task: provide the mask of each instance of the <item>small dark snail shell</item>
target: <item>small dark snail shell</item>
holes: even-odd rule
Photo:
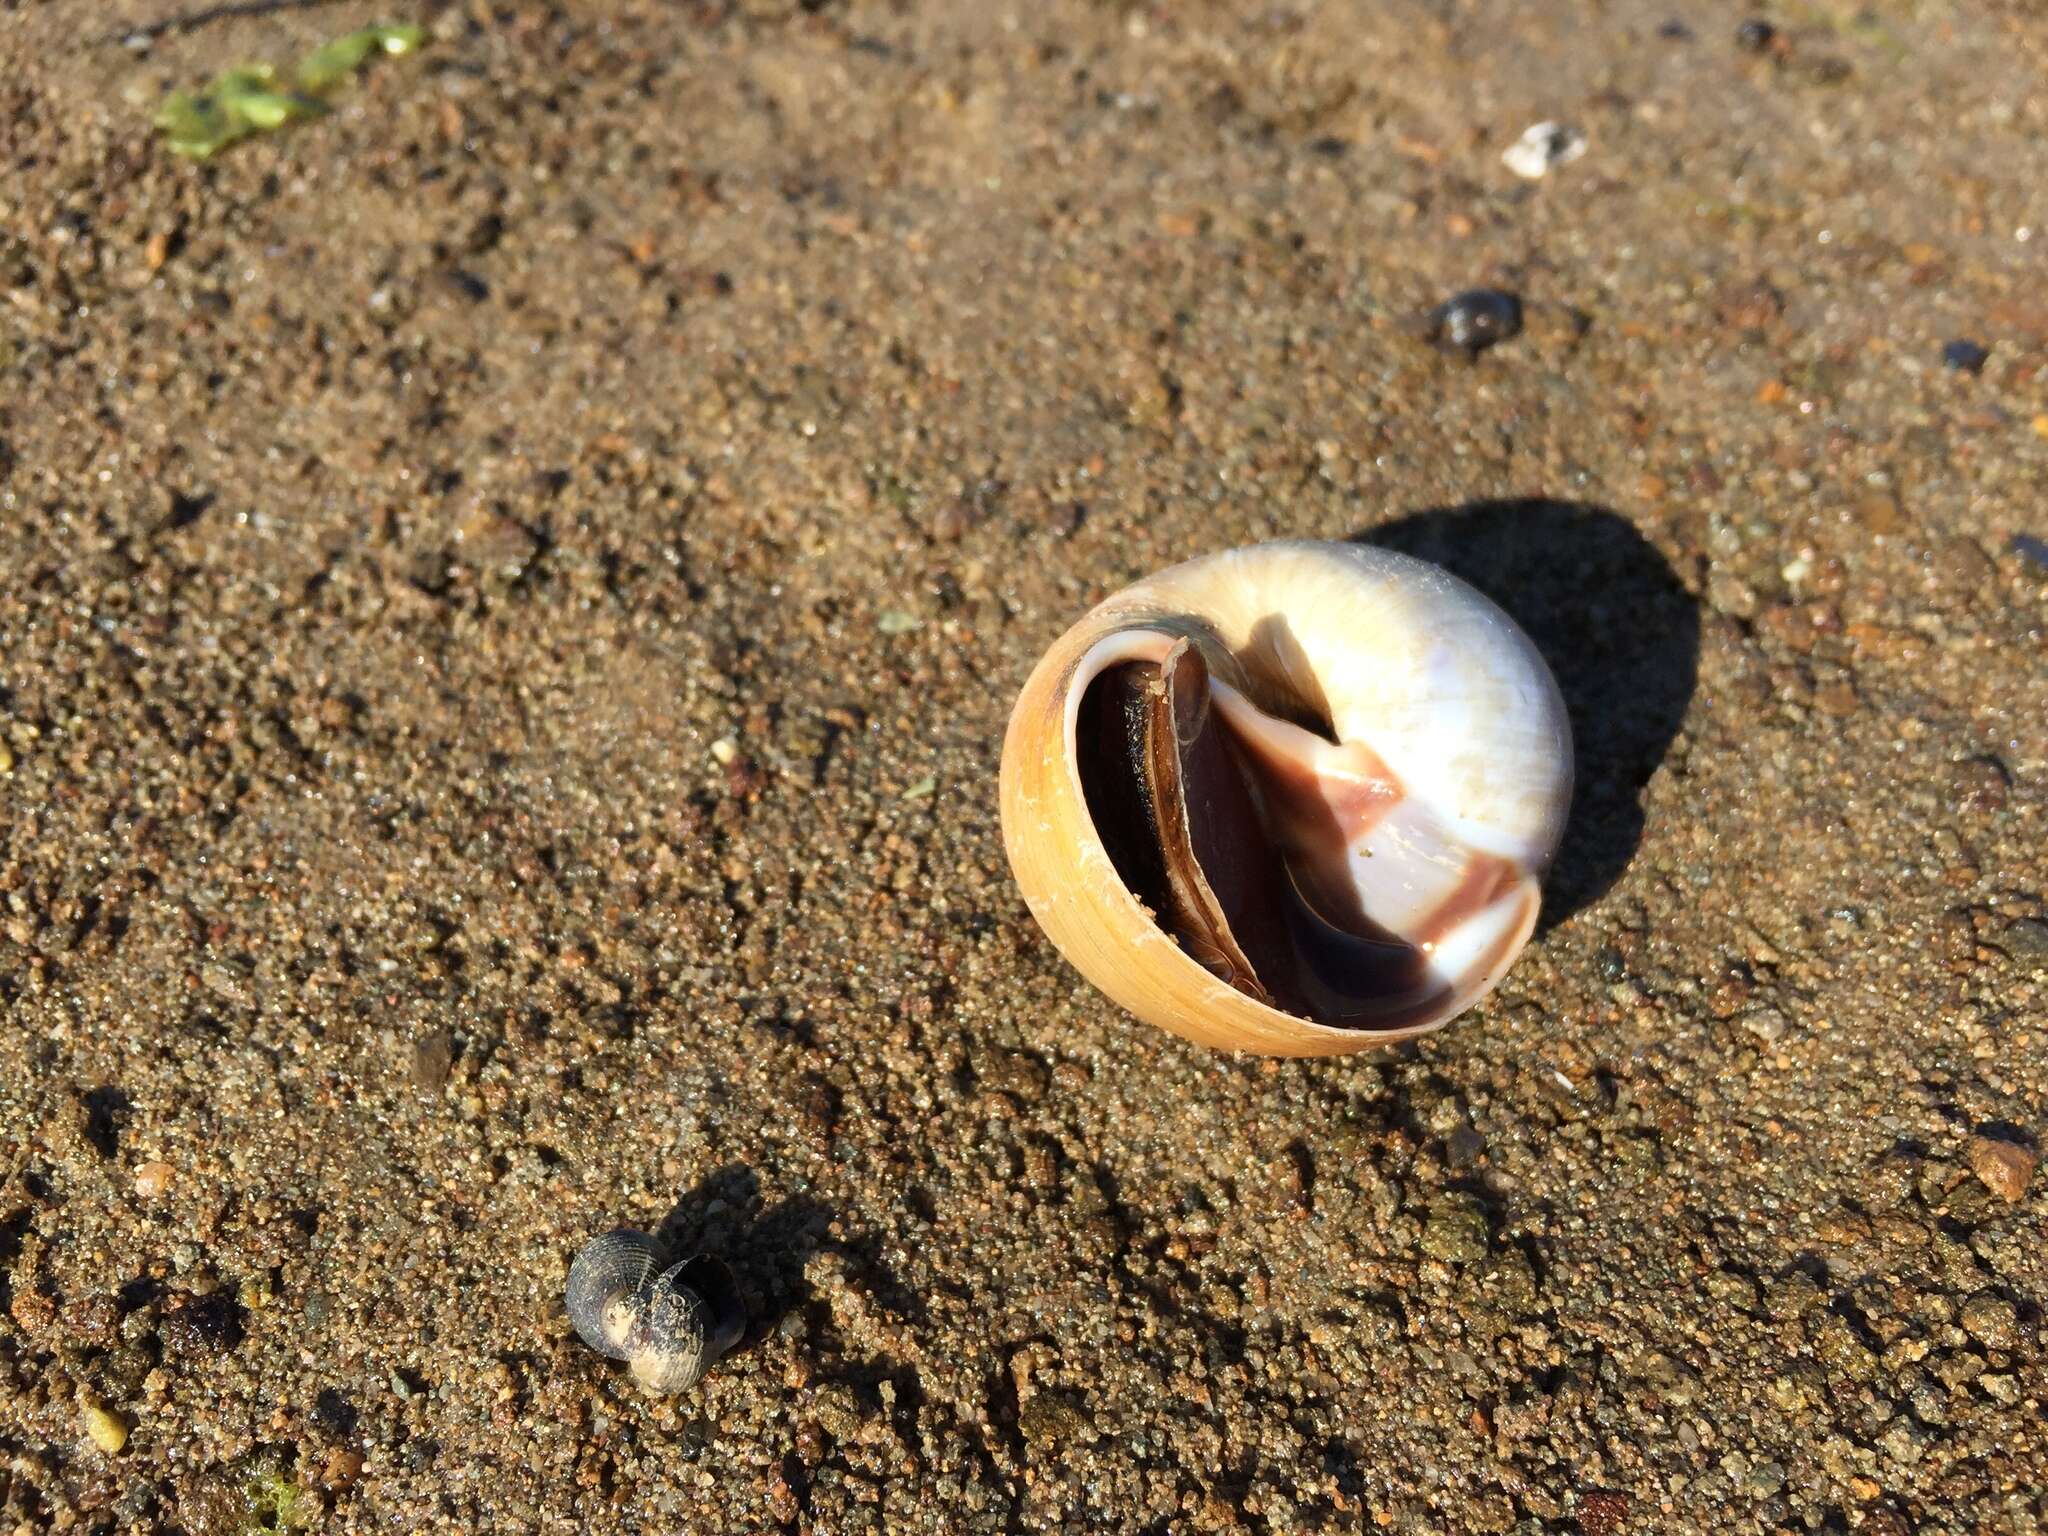
[[[621,1228],[592,1239],[576,1256],[567,1281],[565,1304],[574,1328],[585,1344],[607,1358],[625,1361],[634,1379],[651,1392],[670,1395],[686,1391],[743,1336],[748,1316],[733,1275],[721,1259],[703,1254],[670,1266],[662,1246],[647,1234]]]

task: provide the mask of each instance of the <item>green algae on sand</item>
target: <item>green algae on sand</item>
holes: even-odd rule
[[[224,71],[200,91],[174,91],[163,103],[154,120],[174,153],[201,160],[244,138],[325,113],[325,97],[378,53],[403,54],[417,50],[425,34],[414,24],[369,26],[329,42],[302,59],[288,77],[269,64],[244,65]]]

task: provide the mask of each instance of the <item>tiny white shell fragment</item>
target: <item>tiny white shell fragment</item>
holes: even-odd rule
[[[1517,175],[1530,180],[1540,179],[1553,169],[1577,159],[1585,153],[1587,146],[1586,136],[1577,128],[1553,121],[1544,121],[1531,125],[1502,155],[1502,162]]]

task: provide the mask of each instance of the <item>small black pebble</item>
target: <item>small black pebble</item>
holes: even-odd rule
[[[1428,338],[1448,349],[1464,351],[1470,357],[1519,333],[1522,327],[1522,305],[1517,295],[1494,289],[1475,289],[1460,293],[1430,312],[1427,321]]]
[[[1775,28],[1768,22],[1758,18],[1744,20],[1737,28],[1736,41],[1739,47],[1750,53],[1762,53],[1771,46],[1776,36]]]
[[[243,1313],[238,1304],[222,1294],[197,1295],[187,1292],[172,1292],[165,1300],[157,1325],[158,1338],[166,1351],[175,1356],[196,1358],[221,1354],[236,1347],[244,1336]]]
[[[2027,534],[2017,534],[2012,537],[2011,544],[2013,551],[2043,570],[2048,570],[2048,542]]]
[[[449,292],[475,303],[482,303],[489,299],[491,290],[487,282],[481,277],[462,269],[446,269],[440,274],[442,283]]]
[[[1988,359],[1989,353],[1985,347],[1966,339],[1955,339],[1944,344],[1942,351],[1942,359],[1945,366],[1951,369],[1975,374],[1980,372]]]
[[[1690,40],[1693,35],[1691,28],[1683,22],[1674,19],[1663,22],[1657,29],[1657,36],[1664,39],[1676,41]]]

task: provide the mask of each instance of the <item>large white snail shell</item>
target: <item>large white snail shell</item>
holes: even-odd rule
[[[1108,598],[1063,635],[1037,664],[1013,710],[1004,744],[1000,796],[1005,845],[1031,912],[1058,948],[1099,988],[1138,1017],[1208,1045],[1280,1055],[1337,1055],[1436,1030],[1478,1000],[1500,979],[1535,927],[1540,882],[1563,829],[1573,780],[1570,735],[1563,700],[1536,647],[1497,606],[1439,567],[1388,550],[1340,543],[1284,542],[1219,553],[1169,568]],[[1093,815],[1082,763],[1100,786],[1102,695],[1090,693],[1115,668],[1115,687],[1190,651],[1257,811],[1293,893],[1285,929],[1295,949],[1371,934],[1373,955],[1400,954],[1402,984],[1367,998],[1373,982],[1347,987],[1340,1007],[1287,1009],[1238,988],[1199,961],[1124,881]],[[1215,837],[1191,800],[1194,832]]]

